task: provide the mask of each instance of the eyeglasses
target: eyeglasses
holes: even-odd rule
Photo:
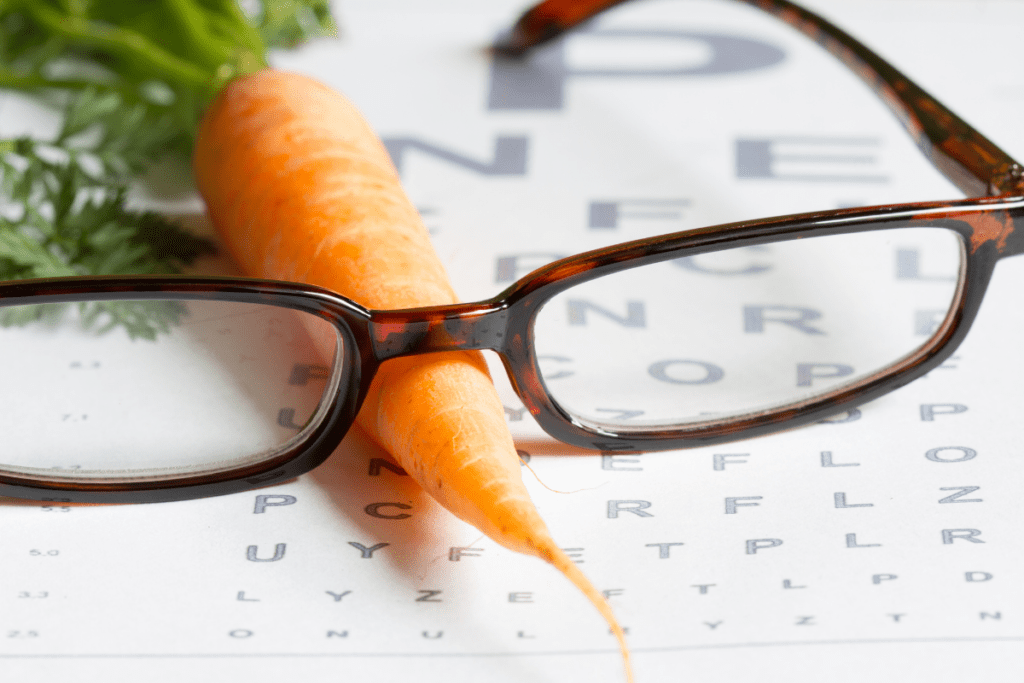
[[[893,390],[938,366],[966,336],[997,260],[1024,251],[1024,174],[1020,165],[852,37],[819,17],[784,0],[746,0],[814,38],[867,82],[892,109],[937,168],[972,199],[828,211],[722,225],[620,244],[550,263],[486,302],[375,312],[326,290],[306,285],[236,278],[72,278],[0,284],[4,432],[0,495],[85,502],[155,502],[229,493],[269,485],[303,474],[327,459],[349,428],[379,366],[391,358],[459,349],[493,350],[500,355],[516,391],[543,429],[561,441],[581,447],[619,451],[683,448],[756,436],[822,419]],[[551,0],[528,11],[498,49],[514,56],[583,22],[616,2]]]

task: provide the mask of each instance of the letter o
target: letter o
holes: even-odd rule
[[[924,456],[929,460],[935,462],[943,463],[962,462],[970,460],[976,457],[977,452],[971,448],[963,447],[951,446],[949,447],[940,447],[929,450]],[[944,458],[939,455],[944,451],[959,451],[962,456],[955,458]]]
[[[710,384],[719,381],[724,375],[724,371],[719,366],[702,361],[683,359],[671,359],[654,363],[648,368],[648,372],[654,379],[668,383],[692,385]],[[704,377],[697,379],[680,379],[669,375],[668,370],[672,365],[687,364],[701,367],[705,373]]]
[[[364,509],[367,514],[371,516],[383,519],[392,519],[396,520],[409,518],[411,515],[406,513],[390,514],[385,514],[379,511],[383,507],[393,507],[406,510],[412,509],[412,506],[403,503],[385,502],[380,503],[374,503],[367,505]]]
[[[235,638],[248,638],[255,634],[252,631],[244,629],[237,629],[230,632],[228,636]]]

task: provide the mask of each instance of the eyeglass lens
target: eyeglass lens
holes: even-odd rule
[[[720,251],[634,268],[585,282],[550,299],[535,318],[535,342],[542,379],[553,399],[577,419],[596,427],[663,427],[737,416],[801,401],[855,382],[890,365],[923,345],[939,328],[955,299],[963,252],[959,235],[941,228],[925,227],[872,231],[802,239]]]
[[[326,397],[331,397],[342,348],[338,332],[327,322],[311,314],[269,305],[220,301],[167,300],[99,301],[82,304],[43,304],[0,308],[0,372],[6,387],[0,398],[4,439],[0,467],[8,471],[52,477],[123,481],[212,473],[267,460],[305,436],[323,416]]]

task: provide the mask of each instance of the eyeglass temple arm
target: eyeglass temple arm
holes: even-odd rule
[[[1024,169],[1007,154],[863,44],[822,17],[786,0],[739,0],[772,14],[817,42],[852,70],[886,103],[910,134],[924,154],[941,173],[969,197],[1024,193]],[[528,10],[519,19],[510,32],[494,49],[509,56],[521,55],[530,48],[555,38],[601,12],[629,0],[546,0]]]

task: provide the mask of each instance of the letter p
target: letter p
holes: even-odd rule
[[[261,514],[265,512],[266,508],[274,506],[282,506],[295,504],[297,501],[296,497],[289,495],[257,495],[255,501],[254,514]]]
[[[767,548],[776,547],[783,543],[782,539],[767,538],[769,539],[754,539],[746,541],[746,554],[753,555],[759,551]]]

